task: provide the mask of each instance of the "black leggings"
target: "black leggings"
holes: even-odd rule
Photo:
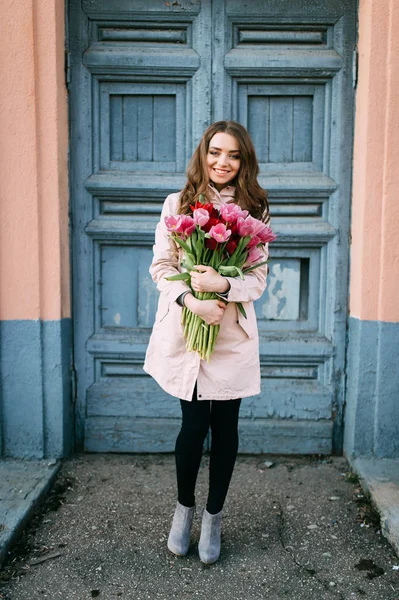
[[[182,411],[182,426],[176,441],[175,453],[178,491],[178,501],[187,508],[195,505],[195,486],[200,465],[204,441],[211,426],[212,438],[210,456],[209,490],[206,508],[210,514],[216,514],[222,510],[227,493],[233,471],[238,449],[238,418],[241,399],[213,401],[198,401],[195,389],[192,401],[180,400]]]

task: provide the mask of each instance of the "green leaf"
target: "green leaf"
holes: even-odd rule
[[[188,280],[190,279],[190,273],[186,272],[185,272],[164,278],[169,281]]]
[[[195,245],[196,261],[198,262],[195,264],[201,264],[201,254],[203,246],[203,243],[201,239],[198,239]]]
[[[196,228],[192,233],[188,240],[188,242],[193,250],[194,250],[195,246],[196,246],[197,238],[197,233]]]
[[[238,276],[242,279],[244,279],[244,275],[241,269],[237,266],[220,266],[219,268],[219,272],[223,275],[225,275],[233,277]]]
[[[173,238],[175,239],[176,243],[180,245],[188,254],[191,254],[192,252],[191,248],[185,241],[178,237]]]
[[[246,247],[251,238],[250,235],[239,239],[238,244],[233,254],[227,262],[228,267],[229,266],[237,264],[242,264],[246,261],[243,261],[243,255],[247,252]]]
[[[236,267],[235,267],[237,271],[237,272],[242,280],[244,280],[244,274],[240,268]]]
[[[237,302],[237,307],[242,315],[245,317],[243,318],[247,318],[247,315],[245,310],[241,302]]]
[[[264,265],[268,263],[268,260],[262,262],[247,268],[243,269],[243,273],[246,274],[254,270],[259,267]]]
[[[220,274],[225,275],[229,275],[233,277],[237,275],[237,267],[235,266],[220,266],[218,270]]]
[[[181,263],[183,267],[184,267],[189,270],[192,270],[195,263],[193,259],[192,255],[186,255],[184,258],[183,262]]]

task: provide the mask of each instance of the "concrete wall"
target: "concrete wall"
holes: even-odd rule
[[[349,338],[344,448],[347,456],[399,457],[399,235],[399,35],[399,4],[394,0],[361,0],[359,10],[359,68],[356,107],[353,184]]]
[[[34,457],[61,455],[70,449],[72,417],[70,387],[71,344],[69,244],[68,235],[68,139],[67,96],[64,81],[64,4],[62,0],[3,0],[0,5],[0,69],[1,75],[0,102],[0,353],[2,384],[0,399],[0,455]]]

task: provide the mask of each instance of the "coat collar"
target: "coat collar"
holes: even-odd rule
[[[212,201],[218,204],[223,203],[229,202],[234,197],[235,193],[235,186],[227,186],[219,192],[213,185],[209,184],[209,189],[210,187],[212,197]]]

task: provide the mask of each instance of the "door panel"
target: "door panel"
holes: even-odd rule
[[[91,451],[172,451],[179,424],[179,405],[141,370],[159,296],[148,274],[155,228],[165,196],[184,186],[186,165],[205,128],[214,120],[233,118],[248,128],[259,156],[261,184],[269,191],[273,227],[280,235],[272,247],[267,291],[255,305],[260,335],[262,395],[243,401],[240,424],[240,451],[245,452],[328,452],[341,450],[348,253],[348,236],[353,103],[352,66],[356,19],[354,0],[284,0],[252,1],[224,0],[182,1],[178,3],[119,0],[72,0],[70,6],[72,70],[71,95],[71,187],[73,222],[75,357],[77,372],[77,435],[79,446]]]
[[[162,391],[142,370],[144,356],[155,315],[158,295],[149,273],[155,228],[165,195],[183,187],[187,162],[210,119],[210,46],[204,33],[210,22],[210,4],[193,1],[179,3],[171,8],[162,2],[85,0],[70,2],[70,15],[72,67],[71,96],[71,145],[73,154],[71,180],[71,190],[73,209],[75,358],[77,373],[77,437],[79,446],[90,451],[163,451],[172,449],[179,424],[179,405]]]
[[[256,304],[261,346],[262,395],[244,402],[241,423],[241,441],[246,451],[309,452],[341,451],[343,377],[345,340],[347,261],[347,240],[350,194],[350,159],[352,135],[352,62],[355,39],[355,3],[351,1],[313,1],[270,0],[266,2],[252,2],[213,0],[214,37],[213,78],[218,82],[213,95],[213,119],[230,118],[239,120],[250,132],[259,158],[261,183],[269,192],[273,228],[280,234],[272,249],[267,291]]]

